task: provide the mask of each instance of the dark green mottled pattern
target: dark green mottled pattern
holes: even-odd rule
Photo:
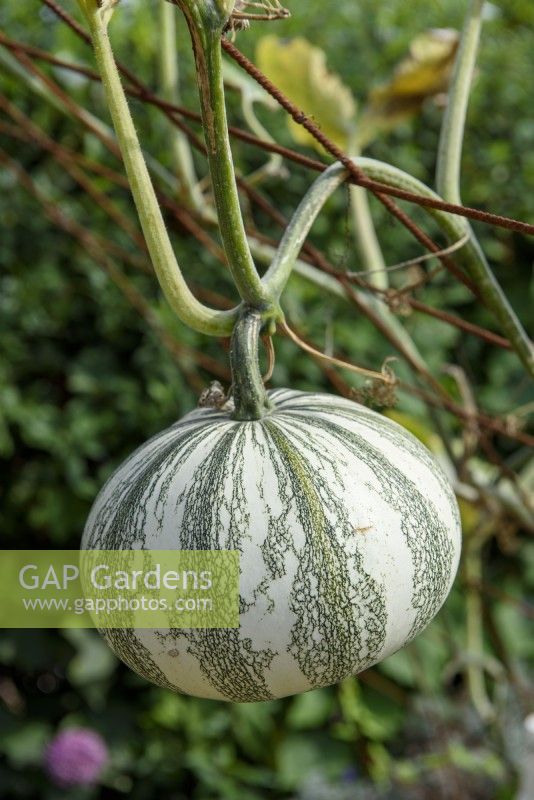
[[[451,509],[456,517],[458,513],[456,500],[449,481],[428,449],[409,431],[387,417],[372,412],[362,405],[358,410],[360,417],[359,421],[395,446],[402,446],[402,449],[409,453],[426,466],[436,479],[445,495],[450,498]],[[313,395],[310,402],[306,403],[305,410],[311,413],[334,413],[337,417],[346,419],[349,423],[354,421],[354,410],[348,405],[349,401],[336,401],[338,398],[332,398],[332,402],[327,405],[313,402]],[[299,405],[300,410],[304,407]]]
[[[337,412],[323,417],[308,415],[305,409],[293,410],[289,418],[294,425],[299,416],[306,426],[328,431],[342,446],[348,448],[373,471],[380,483],[380,494],[392,508],[401,514],[401,527],[411,553],[414,571],[412,605],[418,611],[408,638],[412,639],[421,632],[438,610],[446,594],[452,572],[453,546],[448,533],[430,499],[424,495],[413,481],[386,458],[377,447],[370,444],[362,437],[334,421]],[[328,409],[323,407],[323,411],[328,414]]]
[[[246,539],[250,537],[250,517],[244,492],[244,481],[235,478],[243,473],[247,429],[251,423],[233,423],[227,431],[218,437],[209,452],[196,468],[176,504],[184,508],[180,533],[180,549],[200,550],[207,549],[243,550]],[[195,656],[206,679],[225,696],[234,701],[270,699],[272,695],[268,689],[263,675],[274,654],[269,649],[255,650],[250,639],[239,637],[239,631],[206,629],[187,632],[188,652]]]
[[[268,649],[257,650],[253,648],[251,639],[241,638],[239,629],[219,629],[171,630],[161,638],[167,646],[176,647],[179,639],[185,637],[187,641],[187,651],[197,658],[200,671],[208,683],[226,699],[235,702],[248,702],[274,699],[265,682],[265,675],[276,653]]]
[[[146,499],[152,497],[159,481],[165,475],[165,483],[170,482],[180,468],[185,456],[206,438],[205,425],[187,426],[170,429],[155,437],[131,456],[120,468],[122,477],[119,481],[115,473],[102,489],[101,495],[105,496],[109,486],[113,486],[113,490],[99,508],[96,518],[92,521],[91,534],[85,545],[85,549],[132,549],[145,547],[144,537],[139,534],[145,529],[147,521],[146,510]],[[144,450],[144,458],[138,459],[139,451]]]
[[[176,692],[183,692],[176,683],[172,684],[154,661],[151,653],[131,629],[108,629],[101,632],[114,652],[133,669],[136,673],[158,685]]]
[[[181,549],[192,550],[219,549],[243,549],[241,540],[250,523],[242,481],[231,481],[232,474],[239,474],[243,468],[244,424],[236,423],[231,425],[227,431],[218,435],[204,458],[196,468],[182,493],[177,497],[176,508],[181,507],[183,515],[179,534]],[[230,525],[223,525],[221,519],[226,514]]]
[[[386,589],[365,572],[363,557],[358,552],[344,497],[348,465],[353,457],[365,463],[378,478],[377,493],[400,515],[403,534],[412,556],[414,571],[413,607],[417,613],[410,634],[411,639],[426,625],[442,603],[451,577],[453,545],[431,502],[405,473],[390,462],[382,450],[349,428],[355,419],[385,438],[390,445],[410,452],[434,473],[456,508],[450,487],[431,458],[413,438],[387,420],[332,397],[281,390],[270,393],[278,408],[260,422],[234,422],[225,412],[209,411],[193,414],[145,444],[109,480],[89,522],[83,547],[109,549],[149,548],[168,525],[169,514],[176,513],[176,547],[180,549],[236,549],[245,553],[250,542],[259,546],[265,569],[250,597],[241,597],[240,613],[253,612],[258,602],[268,613],[281,614],[281,625],[287,625],[284,607],[276,607],[271,590],[273,580],[289,580],[289,610],[294,617],[287,632],[287,650],[311,685],[332,684],[380,657],[386,639]],[[270,700],[268,671],[277,655],[268,645],[257,647],[238,630],[175,630],[171,626],[155,634],[163,652],[186,651],[194,657],[207,684],[230,701]],[[136,671],[160,685],[181,690],[170,682],[132,630],[104,632],[113,649]],[[246,490],[255,485],[261,534],[259,541]],[[179,474],[188,475],[178,498],[172,489]]]
[[[368,575],[361,571],[361,559],[358,555],[350,556],[343,547],[343,538],[347,538],[352,530],[342,500],[335,496],[335,487],[329,485],[329,492],[323,491],[322,470],[332,466],[319,450],[313,452],[313,463],[308,462],[296,445],[292,431],[289,436],[274,419],[263,421],[277,449],[285,469],[276,474],[280,485],[285,481],[291,486],[297,517],[305,535],[305,544],[299,553],[298,569],[293,584],[290,606],[298,619],[292,630],[289,650],[310,682],[315,685],[325,685],[336,682],[359,669],[364,662],[378,656],[385,637],[386,617],[382,588]],[[360,573],[357,585],[353,583],[349,570],[351,558]],[[306,442],[309,450],[312,444],[308,438]]]
[[[289,554],[297,555],[293,532],[290,523],[294,493],[294,488],[286,473],[280,452],[269,432],[268,424],[262,423],[261,430],[263,436],[255,438],[255,446],[263,456],[271,472],[267,479],[271,481],[276,478],[276,489],[274,493],[279,500],[280,509],[277,513],[266,505],[266,510],[269,520],[266,536],[261,546],[262,555],[266,570],[265,584],[267,590],[273,580],[279,579],[285,575],[287,558]]]

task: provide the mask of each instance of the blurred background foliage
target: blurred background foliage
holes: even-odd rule
[[[526,445],[510,436],[485,433],[401,390],[394,414],[456,469],[466,537],[464,562],[453,593],[435,623],[409,647],[355,680],[284,701],[236,706],[173,695],[144,683],[116,661],[94,631],[3,631],[0,640],[0,796],[8,798],[143,798],[357,800],[420,798],[502,800],[517,797],[526,747],[522,724],[533,695],[527,676],[534,656],[529,597],[534,585],[534,551],[524,495],[532,487],[533,471]],[[0,387],[1,527],[3,548],[77,548],[89,506],[108,474],[138,445],[192,407],[204,385],[227,374],[226,344],[194,334],[175,320],[162,299],[142,248],[49,152],[27,134],[27,125],[9,115],[5,102],[0,111]],[[534,123],[530,75],[534,73],[534,10],[530,0],[504,0],[487,5],[482,49],[470,107],[461,186],[465,203],[524,220],[534,220]],[[405,57],[414,38],[430,28],[461,28],[464,0],[325,2],[293,0],[291,19],[238,34],[237,45],[254,60],[262,36],[302,37],[325,51],[328,66],[351,93],[357,114]],[[532,394],[515,356],[428,316],[407,309],[400,320],[451,399],[462,406],[472,396],[479,409],[522,431]],[[302,335],[359,363],[376,368],[393,352],[391,345],[355,307],[295,275],[283,300],[288,317]],[[0,93],[56,143],[120,173],[123,167],[105,146],[46,93],[5,47],[0,46]],[[67,793],[49,785],[41,770],[43,747],[58,727],[77,724],[98,729],[111,749],[111,763],[100,787]],[[442,108],[439,98],[374,139],[365,153],[394,164],[432,185]],[[159,90],[159,2],[124,1],[111,28],[116,55],[153,89]],[[45,6],[25,1],[1,5],[0,26],[4,35],[92,68],[90,50]],[[485,250],[519,317],[529,322],[534,241],[508,231],[475,226]],[[229,277],[221,263],[169,213],[168,220],[178,259],[191,283],[208,299],[235,296]],[[361,270],[351,234],[348,192],[340,189],[314,227],[311,239],[339,270]],[[330,391],[359,383],[347,373],[337,378],[287,340],[277,337],[273,384]],[[135,99],[131,104],[143,145],[160,165],[157,180],[163,192],[174,194],[171,128],[158,110]],[[417,295],[427,303],[494,330],[493,319],[452,276],[442,272]],[[266,175],[256,188],[287,218],[294,209],[314,176],[289,162],[289,173]],[[109,125],[99,86],[72,72],[33,61],[79,105]],[[372,198],[371,206],[387,264],[419,256],[421,247]],[[186,27],[178,19],[178,48],[184,106],[198,108]],[[115,211],[137,227],[130,196],[102,175],[91,175],[92,187],[112,201]],[[256,104],[257,119],[279,143],[296,147],[283,112]],[[268,157],[255,147],[234,142],[236,165],[244,177],[262,168]],[[248,223],[276,240],[280,227],[243,197]],[[239,92],[228,90],[230,121],[248,126]],[[49,217],[51,209],[80,226],[75,237]],[[436,234],[423,212],[409,208],[414,219]],[[395,370],[407,382],[412,373],[399,361]],[[204,160],[194,155],[199,177],[207,174]],[[79,19],[75,2],[64,0],[64,8]],[[445,371],[446,364],[460,369],[461,381]],[[95,236],[105,255],[93,251]],[[392,278],[402,287],[406,273]]]

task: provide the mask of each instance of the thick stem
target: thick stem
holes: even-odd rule
[[[230,357],[233,385],[233,396],[236,407],[232,418],[243,421],[259,420],[272,409],[272,405],[268,397],[264,386],[259,364],[259,337],[264,323],[260,313],[253,309],[248,309],[245,306],[234,328],[231,342]]]
[[[344,181],[346,177],[346,172],[342,165],[336,163],[320,175],[314,182],[294,213],[285,231],[274,258],[263,278],[263,282],[267,285],[272,295],[279,298],[291,274],[300,251],[305,242],[311,228],[326,202],[333,193]]]
[[[263,279],[276,297],[280,295],[291,273],[298,255],[312,225],[327,199],[346,178],[346,170],[342,164],[336,163],[330,167],[316,180],[298,207],[284,234],[275,257]],[[532,344],[494,276],[476,239],[472,236],[456,255],[476,285],[487,307],[492,312],[530,375],[534,377],[534,352]],[[363,170],[373,180],[428,197],[439,199],[438,195],[421,182],[397,168],[376,160],[362,157],[354,159],[354,163]],[[471,229],[464,219],[440,210],[428,208],[428,212],[435,218],[451,243],[461,239]]]
[[[482,24],[482,14],[485,0],[470,0],[469,6],[458,52],[455,63],[454,71],[448,98],[448,103],[442,125],[438,154],[436,181],[437,192],[446,201],[457,204],[461,204],[460,182],[462,149],[469,98],[477,56]]]
[[[438,155],[436,182],[438,194],[446,201],[460,205],[462,201],[460,188],[462,147],[469,99],[480,39],[484,0],[471,0],[469,6],[456,61],[447,107],[442,126]],[[469,231],[471,238],[469,245],[464,251],[470,255],[465,262],[465,266],[486,304],[493,312],[530,375],[534,377],[534,349],[531,342],[501,289],[470,225],[466,220],[461,220],[465,233]]]
[[[152,262],[162,289],[170,305],[184,323],[200,332],[217,336],[227,336],[232,330],[238,314],[237,309],[229,311],[216,311],[205,306],[196,299],[187,286],[175,257],[145,162],[125,95],[115,63],[107,32],[108,15],[89,0],[84,0],[82,6],[89,22],[97,66],[100,72],[107,102],[123,158],[132,193]]]
[[[219,21],[214,25],[213,18],[205,10],[187,0],[180,0],[179,4],[183,9],[191,35],[195,59],[204,133],[207,147],[208,159],[221,235],[229,266],[240,295],[247,304],[260,308],[270,306],[270,295],[259,277],[251,254],[246,235],[240,206],[228,132],[222,71],[222,60],[220,39],[222,31]]]

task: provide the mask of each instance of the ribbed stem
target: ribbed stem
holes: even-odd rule
[[[222,71],[221,38],[223,23],[205,4],[196,4],[188,0],[175,0],[183,10],[190,32],[195,60],[203,126],[207,149],[207,154],[221,236],[229,267],[240,295],[246,303],[259,307],[266,307],[271,304],[269,295],[257,272],[249,247],[240,206],[232,154],[229,138]],[[225,5],[223,0],[218,5]]]
[[[116,65],[108,36],[107,27],[114,3],[110,0],[99,7],[95,0],[79,0],[88,19],[96,61],[102,80],[105,96],[121,151],[131,190],[152,262],[162,289],[170,305],[184,324],[200,332],[217,336],[227,336],[232,329],[238,310],[223,311],[215,310],[205,306],[197,300],[187,286],[175,257],[138,138]]]
[[[268,397],[264,386],[259,363],[259,338],[264,322],[260,313],[254,309],[244,308],[234,328],[231,341],[230,359],[233,383],[233,396],[236,407],[232,418],[243,421],[259,420],[272,409],[272,405]]]
[[[301,202],[288,225],[272,262],[263,279],[275,297],[279,297],[290,275],[301,248],[313,223],[326,201],[337,187],[345,181],[345,167],[338,162],[330,167],[318,177]],[[457,255],[458,262],[463,265],[480,292],[482,298],[499,323],[502,331],[509,339],[514,349],[530,375],[534,377],[534,349],[532,344],[494,276],[476,239],[472,235]],[[437,194],[415,178],[390,165],[368,158],[360,157],[352,160],[373,180],[428,197],[439,198]],[[443,211],[429,208],[428,212],[434,217],[451,242],[462,238],[470,228],[464,219]]]
[[[471,0],[469,4],[466,19],[456,60],[439,142],[436,183],[437,193],[450,203],[461,204],[460,182],[462,149],[469,98],[476,62],[481,32],[484,0]]]

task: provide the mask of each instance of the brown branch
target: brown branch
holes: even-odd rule
[[[256,204],[260,203],[263,210],[267,212],[272,218],[276,218],[280,224],[285,224],[284,218],[257,192],[246,186],[246,182],[242,182],[242,186]],[[321,253],[309,245],[306,245],[306,257],[311,260],[322,268],[335,274],[336,270],[330,265]],[[402,351],[402,347],[398,347],[399,343],[394,341],[389,333],[384,328],[379,319],[360,303],[359,306],[367,315],[376,326],[393,343],[395,347],[401,350],[403,356],[411,363],[409,355]],[[137,92],[140,98],[147,100],[146,93],[149,91],[126,68],[122,67],[123,75],[134,82],[137,88],[133,89],[132,92]],[[445,407],[452,413],[456,413],[454,406],[449,399],[442,396],[443,389],[435,379],[427,373],[425,377],[430,379],[432,387],[435,391],[439,391],[441,399],[444,403]],[[75,26],[74,28],[83,39],[88,42],[89,38],[75,21],[70,20]],[[326,167],[319,162],[308,159],[311,163],[306,165],[314,169],[321,170]],[[499,422],[489,429],[511,436],[510,431],[501,429]],[[441,401],[437,398],[432,398],[432,404],[442,408]],[[42,0],[50,7],[57,7],[53,0]],[[82,123],[87,125],[87,122],[79,112],[75,115]],[[197,231],[191,231],[196,237],[201,231],[205,236],[205,231],[199,226]],[[352,293],[351,287],[345,285],[345,289],[349,295]],[[65,19],[68,15],[61,10],[60,16]],[[174,118],[168,107],[170,118]],[[162,101],[162,105],[168,105]],[[463,414],[457,414],[461,418]],[[165,203],[164,195],[163,197],[163,203]],[[295,155],[300,158],[299,154]],[[353,300],[357,300],[354,296]]]
[[[404,297],[405,301],[415,310],[438,319],[459,329],[467,333],[474,335],[492,345],[505,349],[511,349],[511,345],[509,341],[503,337],[495,333],[447,312],[427,305],[414,298],[408,297]]]
[[[376,193],[396,197],[421,206],[432,208],[529,235],[534,235],[534,225],[525,222],[471,207],[453,204],[431,198],[425,197],[369,179],[363,171],[357,169],[353,163],[338,149],[332,150],[336,146],[323,136],[324,140],[330,145],[324,148],[344,164],[351,175],[353,182]],[[231,127],[229,133],[267,151],[277,153],[294,162],[316,171],[323,171],[328,167],[320,161],[303,156],[295,151],[263,140],[241,129]],[[200,115],[182,107],[164,101],[152,92],[126,67],[118,61],[117,66],[122,75],[132,83],[141,99],[165,110],[186,116],[195,121],[200,121]],[[52,10],[86,43],[90,44],[90,37],[78,23],[53,0],[40,0]],[[243,58],[248,65],[260,74],[256,67],[227,40],[223,39],[222,46],[233,57],[231,47]],[[293,107],[296,112],[296,121],[302,121],[302,112]],[[319,129],[308,119],[308,124],[322,135]],[[60,66],[67,68],[67,64],[63,62]],[[265,75],[261,77],[269,83]],[[137,93],[127,88],[131,94]],[[99,79],[95,72],[94,79]],[[179,121],[174,116],[175,124]]]
[[[132,240],[141,250],[146,250],[145,241],[138,227],[132,224],[130,220],[125,216],[111,199],[103,192],[98,189],[77,164],[72,152],[55,141],[36,125],[4,96],[0,93],[0,106],[22,129],[27,132],[30,138],[43,149],[51,154],[67,171],[78,184],[95,202]]]
[[[534,446],[534,437],[525,432],[511,428],[506,422],[500,419],[491,417],[483,413],[472,414],[445,395],[441,394],[437,395],[413,385],[399,380],[398,385],[399,390],[419,398],[431,407],[437,408],[441,411],[446,411],[469,423],[475,422],[482,428],[493,434],[497,434],[530,446]],[[327,378],[341,395],[347,397],[352,397],[353,393],[352,387],[346,383],[337,370],[331,366],[314,357],[314,359]],[[299,337],[305,341],[306,337],[299,331]]]
[[[168,199],[163,193],[159,192],[159,198],[162,205],[171,211],[185,228],[197,238],[221,262],[225,263],[224,255],[221,250],[190,215],[184,213],[183,209]],[[239,179],[240,186],[256,204],[278,224],[284,228],[287,224],[286,218],[271,205],[258,191],[247,185],[245,181]],[[303,249],[309,260],[321,269],[338,278],[343,284],[344,278],[328,262],[316,248],[307,243]],[[73,103],[68,106],[74,113],[77,119],[87,126],[87,117]],[[64,96],[59,87],[49,78],[47,86],[63,101]],[[371,317],[372,322],[392,341],[386,326],[380,325],[379,317]],[[440,386],[433,380],[429,374],[425,374],[425,378],[429,381],[435,390]],[[396,349],[400,349],[403,356],[409,359],[403,348],[399,348],[399,344],[395,339],[393,343]],[[361,310],[370,316],[367,308],[358,303]],[[122,176],[121,184],[127,187],[127,180]],[[112,153],[118,158],[119,154],[115,146]],[[42,77],[41,71],[37,69],[37,76]],[[108,145],[107,136],[103,143]],[[352,296],[354,301],[354,293],[349,292]],[[201,145],[203,151],[205,152],[203,145]]]
[[[436,397],[426,390],[414,386],[401,381],[398,389],[406,391],[413,395],[438,408],[444,409],[461,419],[468,422],[472,421],[472,417],[464,408],[448,398]],[[534,437],[526,432],[519,430],[515,430],[505,421],[491,417],[483,413],[479,413],[475,419],[478,424],[495,434],[501,435],[534,448]]]
[[[530,235],[534,235],[534,225],[476,209],[422,196],[369,179],[366,175],[340,148],[335,145],[305,113],[296,106],[240,51],[228,39],[222,38],[222,47],[262,88],[270,94],[295,122],[301,125],[338,161],[344,165],[356,184],[371,190],[383,203],[383,195],[390,195],[423,206],[437,209],[453,214],[512,229]]]
[[[97,137],[108,150],[122,163],[122,157],[119,149],[114,139],[106,135],[99,127],[94,124],[81,107],[66,94],[56,82],[33,64],[31,60],[24,52],[20,52],[14,47],[14,55],[20,63],[39,79],[66,108],[72,115]],[[161,192],[157,190],[158,198],[164,208],[169,209],[183,227],[195,236],[217,259],[226,265],[226,261],[222,249],[206,233],[187,210],[175,203]],[[200,142],[199,145],[204,153],[204,147]]]
[[[233,137],[269,152],[275,153],[299,165],[320,173],[326,169],[326,165],[321,161],[311,158],[291,149],[270,141],[264,140],[246,130],[230,125],[229,132]],[[13,51],[22,51],[32,58],[81,75],[94,82],[101,82],[100,74],[86,66],[61,59],[41,49],[9,38],[0,32],[0,44]],[[168,113],[167,117],[175,125],[180,124],[175,115],[180,115],[192,121],[200,123],[202,119],[200,113],[179,105],[167,101],[154,93],[143,83],[137,81],[136,86],[127,83],[124,88],[126,93],[132,97]],[[180,125],[180,127],[193,142],[194,133]],[[125,68],[121,65],[123,72]]]

